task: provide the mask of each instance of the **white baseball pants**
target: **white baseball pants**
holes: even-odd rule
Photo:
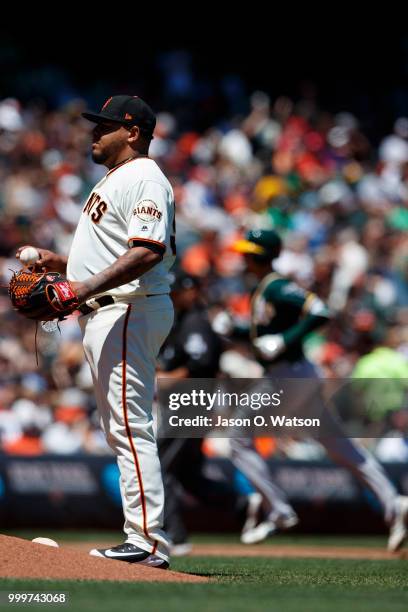
[[[336,463],[343,466],[352,472],[361,484],[369,488],[378,500],[382,508],[385,522],[388,524],[393,519],[398,493],[394,485],[390,480],[382,467],[378,462],[357,440],[346,438],[336,417],[324,406],[323,399],[318,396],[310,400],[315,402],[316,414],[320,413],[324,416],[327,426],[338,432],[338,436],[322,437],[317,440],[324,446],[329,457]],[[319,373],[316,367],[306,359],[299,362],[291,363],[283,361],[271,366],[266,374],[271,377],[282,378],[318,378]],[[321,408],[317,408],[320,402]]]
[[[94,383],[96,400],[107,442],[115,453],[120,471],[120,487],[125,520],[124,531],[127,536],[125,540],[168,561],[168,541],[162,529],[163,521],[164,493],[156,442],[153,430],[152,405],[154,392],[155,364],[158,353],[173,324],[173,305],[168,294],[150,297],[136,297],[104,307],[79,318],[85,354],[91,369]]]

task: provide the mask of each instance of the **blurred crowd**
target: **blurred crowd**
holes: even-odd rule
[[[319,109],[311,99],[295,102],[285,96],[272,100],[261,91],[250,96],[249,111],[219,122],[203,132],[186,130],[175,114],[160,111],[150,154],[164,170],[174,187],[177,211],[177,268],[200,279],[202,295],[215,326],[222,334],[222,312],[232,315],[237,331],[227,343],[221,361],[222,374],[237,377],[259,376],[263,373],[253,357],[245,330],[248,326],[251,279],[245,275],[241,256],[233,251],[230,245],[249,228],[275,228],[281,235],[285,246],[274,268],[326,300],[333,315],[329,326],[307,338],[306,353],[328,378],[360,377],[408,380],[408,118],[398,118],[393,133],[384,136],[378,147],[372,144],[353,115],[345,112],[334,115]],[[105,168],[94,164],[90,157],[90,125],[79,117],[86,103],[78,99],[50,112],[37,101],[23,106],[15,99],[0,100],[0,271],[2,288],[0,295],[0,440],[2,452],[18,454],[110,452],[99,429],[89,369],[84,360],[76,315],[60,324],[60,332],[47,333],[38,327],[38,367],[34,347],[35,325],[14,315],[5,288],[12,272],[20,267],[13,254],[20,245],[30,244],[67,254],[83,203],[96,181],[104,175]],[[380,460],[408,460],[406,384],[401,384],[388,402],[367,402],[364,418],[373,423],[385,417],[387,431],[381,431],[377,449]],[[282,444],[279,452],[292,455]],[[276,449],[276,445],[266,445],[268,453]],[[394,440],[383,435],[396,431]]]

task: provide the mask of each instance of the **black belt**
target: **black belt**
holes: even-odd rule
[[[85,304],[82,304],[78,309],[81,313],[85,315],[88,314],[101,307],[107,306],[113,304],[115,301],[113,297],[111,296],[102,296],[97,299],[94,300],[98,307],[94,308],[93,308]]]
[[[108,296],[102,296],[94,300],[97,305],[95,309],[83,303],[78,309],[81,313],[85,315],[90,313],[96,310],[101,307],[107,306],[115,303],[115,299],[111,296],[107,295]],[[153,297],[160,295],[168,295],[166,294],[148,294],[144,297],[148,298]]]

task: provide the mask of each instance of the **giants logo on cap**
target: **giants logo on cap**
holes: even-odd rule
[[[162,217],[162,212],[158,210],[158,207],[156,203],[150,200],[141,200],[136,206],[133,212],[139,219],[145,223],[149,223],[153,222],[160,221]]]

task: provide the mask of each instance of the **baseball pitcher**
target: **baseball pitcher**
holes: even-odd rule
[[[67,274],[69,290],[74,292],[81,314],[79,318],[85,354],[91,369],[101,422],[109,445],[115,453],[120,471],[120,483],[125,521],[125,543],[108,549],[92,550],[90,554],[107,558],[140,563],[164,568],[168,567],[168,540],[162,529],[164,497],[160,465],[153,431],[151,410],[154,390],[155,359],[173,324],[173,309],[166,277],[175,257],[175,217],[173,192],[170,184],[155,162],[147,156],[156,121],[153,111],[142,99],[127,95],[118,95],[107,99],[100,112],[82,113],[85,118],[95,123],[92,133],[92,157],[95,163],[106,165],[108,172],[94,187],[83,207],[68,259],[42,249],[36,267],[41,272],[56,271]]]

